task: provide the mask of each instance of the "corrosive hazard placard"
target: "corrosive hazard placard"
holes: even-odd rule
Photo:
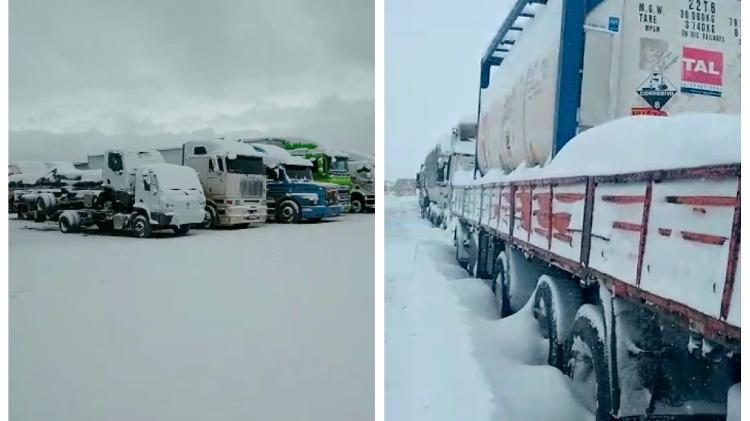
[[[640,86],[636,92],[654,109],[659,110],[672,98],[676,92],[675,86],[661,73],[652,73]]]

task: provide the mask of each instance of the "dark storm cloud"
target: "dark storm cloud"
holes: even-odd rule
[[[318,135],[337,139],[336,129],[361,120],[362,103],[373,103],[373,0],[200,1],[196,0],[123,1],[81,0],[68,1],[12,0],[10,6],[10,128],[15,131],[38,130],[59,133],[100,131],[110,135],[123,134],[188,133],[206,128],[219,132],[250,130],[272,134],[279,129],[287,133],[318,125],[315,120],[328,121],[331,132]],[[356,133],[373,127],[369,121],[360,129],[352,128]],[[371,132],[364,148],[373,151]],[[296,121],[294,116],[303,116],[308,120]],[[11,133],[11,142],[20,137]],[[326,114],[332,111],[339,113],[334,117]]]

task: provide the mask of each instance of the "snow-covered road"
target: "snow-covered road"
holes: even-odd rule
[[[411,420],[476,420],[565,420],[578,421],[590,418],[572,396],[567,378],[559,371],[545,364],[544,344],[529,306],[509,318],[499,320],[490,288],[481,280],[471,277],[455,263],[452,238],[447,231],[433,228],[419,217],[416,197],[388,197],[385,202],[385,393],[386,419],[390,421]]]
[[[374,215],[344,215],[335,222],[297,225],[269,225],[254,229],[210,231],[194,230],[186,238],[175,238],[169,233],[145,240],[121,236],[60,234],[54,226],[10,219],[9,223],[10,301],[10,419],[27,421],[68,420],[364,420],[373,418],[373,331]]]

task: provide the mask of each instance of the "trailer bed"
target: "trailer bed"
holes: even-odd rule
[[[602,281],[615,295],[649,305],[700,333],[719,342],[738,345],[740,337],[740,263],[738,259],[740,243],[740,163],[606,175],[551,178],[502,182],[453,188],[452,214],[467,224],[490,232],[510,246],[521,249],[586,281],[596,279]]]

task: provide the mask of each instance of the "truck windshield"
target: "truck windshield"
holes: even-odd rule
[[[358,169],[357,168],[356,174],[357,178],[358,178],[369,181],[372,180],[372,172],[371,168],[365,166]]]
[[[192,168],[188,167],[177,166],[171,167],[169,168],[161,168],[155,171],[154,171],[159,189],[163,191],[170,190],[202,190],[202,188],[195,172]]]
[[[264,174],[265,168],[261,157],[253,157],[239,156],[235,159],[226,159],[227,169],[228,173],[251,174],[255,174],[260,175]]]
[[[288,177],[293,180],[312,180],[312,172],[311,167],[307,166],[291,165],[286,165],[285,167]]]
[[[335,171],[348,172],[349,170],[348,163],[348,159],[343,157],[338,157],[334,160],[332,160],[331,167],[331,169]]]

